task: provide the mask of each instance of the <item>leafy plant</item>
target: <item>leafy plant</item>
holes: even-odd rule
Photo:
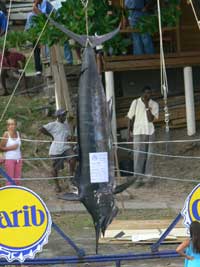
[[[29,34],[27,32],[17,31],[9,31],[8,35],[7,36],[6,43],[6,47],[8,48],[12,48],[14,47],[18,49],[19,50],[22,46],[23,48],[26,42],[29,38]],[[0,48],[4,47],[3,46],[4,40],[4,38],[0,38]]]
[[[90,0],[88,7],[88,29],[89,35],[94,35],[95,33],[99,35],[104,34],[116,28],[119,24],[121,17],[122,11],[118,8],[112,7],[112,15],[108,15],[108,10],[111,10],[107,0],[102,0],[97,2],[96,0]],[[86,32],[85,11],[80,0],[75,1],[73,0],[68,0],[62,3],[62,7],[56,12],[52,14],[52,18],[59,23],[62,24],[72,31],[78,34],[85,34]],[[59,30],[49,23],[41,38],[41,43],[51,46],[56,43],[63,43],[69,38]],[[105,44],[104,49],[107,53],[110,47],[112,46],[115,54],[121,54],[126,51],[129,44],[128,40],[124,40],[120,33],[114,38]],[[40,15],[34,18],[35,26],[28,31],[33,40],[37,38],[43,28],[46,18],[44,15]]]
[[[167,5],[165,7],[161,8],[161,22],[163,27],[172,27],[176,26],[179,20],[181,13],[181,11],[179,7],[178,8],[179,2],[179,0],[169,0]],[[146,15],[142,17],[141,17],[136,26],[136,30],[137,28],[141,33],[145,33],[147,32],[153,35],[155,33],[159,31],[158,18],[158,14],[154,14],[156,15]]]

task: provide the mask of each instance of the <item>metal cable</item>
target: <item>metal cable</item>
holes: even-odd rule
[[[172,177],[158,176],[154,175],[150,175],[139,173],[123,170],[119,170],[120,172],[130,174],[137,175],[137,180],[138,178],[140,179],[139,175],[140,177],[141,175],[141,180],[142,178],[143,177],[154,178],[162,180],[176,181],[185,182],[191,182],[200,183],[200,180],[190,179],[186,178],[188,179],[178,178]]]
[[[150,152],[142,151],[131,149],[118,146],[117,147],[117,148],[123,150],[131,152],[135,153],[133,152],[135,152],[143,154],[147,154],[155,156],[166,157],[173,158],[188,159],[200,159],[200,156],[192,156],[176,155],[165,154]]]

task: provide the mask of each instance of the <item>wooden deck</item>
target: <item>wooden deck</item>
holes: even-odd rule
[[[160,55],[156,54],[152,55],[147,55],[137,56],[133,55],[123,56],[105,56],[103,60],[104,62],[104,71],[112,71],[116,72],[120,71],[141,70],[159,69],[160,67]],[[169,68],[176,68],[188,66],[196,66],[200,65],[200,51],[198,52],[189,52],[173,53],[167,54],[165,55],[166,67]]]

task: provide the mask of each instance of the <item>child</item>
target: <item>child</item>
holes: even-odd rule
[[[186,259],[185,262],[185,266],[183,267],[199,267],[200,265],[200,223],[197,221],[193,221],[190,226],[190,238],[189,238],[183,242],[177,247],[176,252],[178,253]]]

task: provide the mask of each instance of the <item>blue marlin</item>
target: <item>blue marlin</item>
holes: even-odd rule
[[[118,209],[115,201],[114,194],[120,192],[115,186],[114,177],[115,177],[113,149],[110,118],[108,107],[102,82],[97,67],[94,49],[97,46],[110,39],[119,32],[119,28],[107,34],[100,36],[95,36],[77,35],[58,23],[51,19],[50,20],[51,23],[81,45],[84,49],[82,57],[82,65],[79,83],[77,113],[78,142],[79,158],[79,165],[74,179],[78,189],[78,197],[73,196],[71,200],[78,200],[82,202],[93,218],[96,234],[96,253],[98,250],[98,241],[101,233],[104,235],[106,228],[117,214]],[[90,172],[90,167],[89,154],[97,152],[106,152],[108,156],[108,169],[109,177],[108,182],[91,183]],[[66,193],[66,198],[67,200],[68,198]]]

